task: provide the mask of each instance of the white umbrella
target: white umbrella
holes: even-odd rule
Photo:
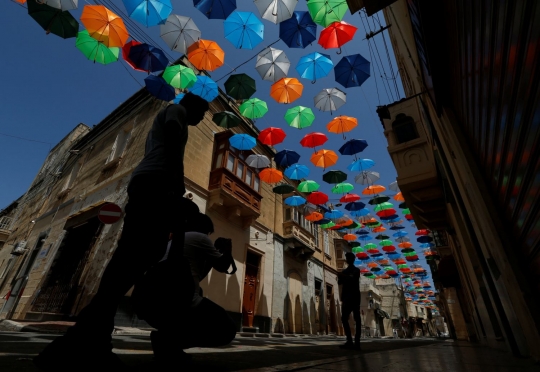
[[[340,107],[346,103],[346,93],[336,88],[326,88],[319,93],[315,96],[314,101],[315,107],[323,111],[329,111],[331,112],[336,110]]]
[[[171,14],[163,25],[160,26],[160,35],[165,42],[171,49],[183,54],[187,54],[187,49],[193,44],[201,38],[201,32],[191,18],[177,15]]]
[[[388,187],[388,189],[396,192],[400,192],[399,186],[397,182],[398,181],[395,181],[391,183]]]
[[[78,0],[46,0],[42,2],[42,3],[50,6],[54,8],[60,9],[63,11],[75,9],[79,8],[78,7]]]
[[[255,154],[249,156],[246,160],[246,162],[250,167],[257,168],[264,168],[269,166],[270,165],[270,161],[267,156],[263,155],[259,155]]]
[[[366,185],[373,185],[376,181],[380,179],[380,175],[378,172],[370,171],[364,171],[355,177],[355,181],[357,184]]]
[[[292,17],[295,8],[299,0],[255,0],[254,2],[263,18],[277,24]]]
[[[257,56],[256,69],[262,78],[269,81],[275,82],[284,77],[286,77],[290,67],[290,61],[282,50],[276,49],[271,47],[264,50]]]

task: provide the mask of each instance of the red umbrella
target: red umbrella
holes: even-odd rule
[[[386,246],[382,247],[382,250],[386,252],[393,252],[397,249],[392,245],[388,246]]]
[[[353,202],[360,200],[360,196],[356,194],[349,194],[349,193],[341,197],[339,201],[342,203],[346,203]]]
[[[419,230],[414,234],[418,236],[428,235],[430,232],[430,230],[424,229],[420,229],[422,230]]]
[[[334,48],[339,48],[346,43],[352,40],[357,29],[357,28],[347,23],[342,21],[343,22],[334,22],[324,29],[321,32],[318,43],[325,49]]]
[[[382,210],[375,213],[380,217],[388,217],[393,215],[397,212],[395,211],[397,210],[389,208],[391,209]]]
[[[141,43],[135,40],[131,40],[131,41],[125,44],[122,48],[122,55],[124,60],[134,69],[138,71],[144,72],[148,72],[145,70],[143,70],[137,67],[134,63],[134,62],[129,59],[129,54],[132,46],[140,45]]]
[[[269,145],[273,145],[281,143],[284,139],[286,137],[286,133],[281,129],[276,127],[270,127],[261,131],[258,137],[259,141],[260,141],[264,144]]]
[[[328,139],[326,135],[322,133],[318,132],[314,132],[306,135],[303,138],[300,142],[300,144],[304,147],[315,148],[313,147],[319,146],[325,143]]]
[[[316,191],[318,192],[313,192],[307,197],[307,201],[310,203],[315,204],[323,204],[327,203],[329,199],[328,197],[325,193]]]

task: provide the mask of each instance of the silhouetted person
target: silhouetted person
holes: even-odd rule
[[[338,274],[338,284],[342,285],[341,302],[342,300],[342,315],[341,319],[347,339],[346,343],[339,348],[360,350],[361,321],[360,316],[360,270],[354,266],[355,256],[352,252],[347,252],[345,256],[348,267]],[[351,331],[349,323],[349,318],[352,311],[356,326],[355,343],[353,343]]]
[[[144,157],[132,174],[127,191],[129,199],[126,206],[122,234],[117,247],[103,275],[97,292],[89,304],[78,315],[76,324],[63,336],[54,340],[34,359],[34,363],[44,371],[84,370],[95,371],[107,368],[119,370],[125,367],[112,351],[111,334],[114,328],[114,319],[118,304],[125,294],[144,273],[164,256],[170,233],[174,233],[174,243],[168,258],[176,261],[177,272],[176,279],[183,289],[176,301],[180,303],[188,303],[194,286],[188,264],[183,258],[182,248],[186,218],[198,212],[198,208],[194,203],[183,197],[185,193],[183,160],[185,147],[188,139],[188,126],[195,126],[201,121],[209,107],[208,101],[188,92],[178,105],[169,105],[158,113],[147,136]]]

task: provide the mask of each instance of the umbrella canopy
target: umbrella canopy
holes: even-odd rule
[[[100,63],[105,65],[114,62],[118,60],[119,54],[119,48],[114,47],[108,48],[102,43],[98,41],[90,36],[87,30],[84,30],[78,33],[76,43],[76,47],[91,61]],[[36,0],[31,0],[27,3],[29,4]]]
[[[308,134],[304,136],[300,142],[300,144],[304,147],[314,148],[314,147],[322,145],[328,140],[327,136],[325,134],[317,132],[313,132]]]
[[[209,102],[215,99],[219,94],[218,86],[216,82],[209,77],[202,75],[198,75],[195,84],[188,91],[199,96]]]
[[[329,198],[325,193],[316,191],[317,192],[313,192],[307,197],[307,201],[313,204],[324,204],[328,202]]]
[[[317,212],[313,212],[308,215],[304,216],[305,219],[312,222],[319,221],[323,219],[323,215],[321,213]]]
[[[46,0],[42,2],[42,3],[54,8],[59,9],[62,11],[72,10],[78,8],[78,0]],[[25,3],[26,1],[27,0],[21,1],[23,0],[17,0],[17,2],[21,3]]]
[[[338,200],[342,203],[346,203],[355,202],[359,200],[360,200],[360,196],[356,194],[347,193]]]
[[[261,100],[257,98],[251,98],[243,103],[239,108],[241,114],[246,117],[252,119],[260,118],[264,116],[268,112],[268,108],[266,102]]]
[[[274,158],[274,162],[275,160],[277,166],[286,167],[287,167],[293,164],[297,163],[300,158],[300,156],[297,152],[290,150],[282,150],[275,154]]]
[[[300,180],[309,176],[310,172],[309,168],[307,166],[299,164],[294,164],[289,167],[285,169],[284,174],[289,178],[295,180]]]
[[[338,150],[342,155],[354,155],[363,151],[368,145],[367,141],[359,139],[352,139],[348,141]]]
[[[107,47],[122,47],[127,41],[129,35],[122,19],[116,14],[104,6],[102,5],[86,5],[83,9],[80,19],[83,24],[91,36],[100,41]]]
[[[193,0],[194,6],[205,15],[208,19],[226,19],[236,8],[236,0]]]
[[[370,159],[359,159],[357,160],[356,160],[348,166],[347,167],[348,170],[353,171],[361,171],[369,169],[375,165],[374,161]]]
[[[370,76],[370,62],[359,54],[352,55],[343,57],[334,68],[335,81],[337,82],[346,88],[361,86]]]
[[[322,111],[328,111],[333,112],[346,103],[346,94],[340,90],[336,88],[325,88],[314,97],[314,103],[315,107]]]
[[[344,216],[344,212],[341,211],[336,209],[331,209],[331,210],[325,213],[324,216],[325,218],[330,219],[336,219]]]
[[[379,212],[380,211],[389,209],[393,209],[393,204],[388,202],[383,202],[381,203],[376,205],[374,209],[375,212]]]
[[[310,108],[302,106],[297,106],[287,110],[284,117],[289,126],[300,129],[311,126],[314,120],[315,120],[315,116]]]
[[[335,194],[344,194],[349,192],[353,190],[354,188],[354,186],[352,184],[348,183],[338,183],[340,184],[336,184],[332,189],[331,192]]]
[[[201,38],[201,32],[198,28],[193,20],[189,17],[180,16],[172,13],[166,20],[165,23],[160,26],[160,35],[170,49],[186,55],[189,47]]]
[[[302,205],[306,203],[306,199],[300,196],[291,196],[287,198],[284,201],[285,204],[291,206],[297,206]]]
[[[258,54],[255,68],[256,68],[262,79],[275,82],[287,76],[290,66],[290,61],[282,50],[269,47]]]
[[[174,88],[170,85],[161,77],[159,77],[154,75],[150,75],[144,79],[146,87],[150,94],[161,100],[166,101],[172,101],[175,97],[175,93]]]
[[[401,202],[405,201],[405,200],[401,192],[399,192],[392,198],[397,201],[403,201]]]
[[[335,151],[322,149],[317,151],[312,155],[310,160],[314,165],[318,167],[322,167],[324,169],[333,165],[337,162],[338,158],[338,155],[334,152]]]
[[[329,55],[314,52],[300,58],[295,70],[299,73],[302,78],[309,79],[314,83],[319,78],[327,76],[334,66]]]
[[[357,184],[368,185],[373,185],[376,181],[380,179],[380,175],[378,172],[368,171],[362,171],[360,174],[355,177],[355,181]]]
[[[320,186],[317,182],[311,180],[307,180],[302,182],[298,185],[297,190],[301,192],[314,192],[318,190]]]
[[[122,56],[125,62],[129,64],[132,68],[138,71],[145,71],[140,69],[131,61],[129,57],[129,53],[131,49],[131,47],[136,45],[140,45],[141,43],[135,40],[131,40],[122,47]]]
[[[321,32],[318,43],[320,45],[325,49],[336,48],[341,48],[341,46],[352,40],[357,29],[356,27],[345,22],[341,21],[342,22],[334,22],[329,25],[323,30]]]
[[[367,208],[364,208],[357,211],[351,211],[351,215],[355,217],[359,217],[368,216],[370,212],[369,211]]]
[[[255,0],[254,2],[257,7],[262,18],[266,19],[276,24],[281,22],[287,20],[292,17],[295,8],[299,0]]]
[[[149,72],[155,72],[164,70],[168,66],[169,61],[161,49],[145,43],[131,46],[128,57],[130,61],[135,65],[138,70]]]
[[[283,176],[282,172],[276,169],[270,168],[264,168],[259,174],[260,179],[264,182],[269,183],[276,183],[282,180]]]
[[[231,146],[239,150],[251,150],[256,144],[256,139],[253,137],[247,134],[236,134],[229,138],[229,142]]]
[[[390,183],[388,187],[389,190],[397,192],[400,192],[399,186],[397,182],[398,181],[393,181],[395,182]],[[401,205],[400,208],[402,208]]]
[[[260,141],[264,144],[273,146],[273,145],[281,143],[285,139],[286,135],[284,131],[280,128],[274,127],[270,127],[261,131],[258,137],[259,141]]]
[[[164,23],[172,12],[173,8],[170,0],[122,0],[129,16],[133,19],[148,27],[159,25]]]
[[[247,12],[233,11],[223,23],[225,38],[231,42],[237,49],[252,49],[262,41],[264,36],[264,24],[251,12]]]
[[[292,17],[280,24],[280,29],[279,36],[289,48],[304,48],[316,39],[317,26],[313,21],[309,13],[305,11],[295,11]]]
[[[213,115],[213,122],[217,124],[218,126],[229,129],[237,126],[241,123],[241,119],[232,112],[226,111],[222,111],[224,112],[220,112]]]
[[[173,103],[178,104],[179,104],[181,100],[182,100],[185,95],[185,93],[181,93],[177,94],[173,100]]]
[[[357,119],[352,117],[344,116],[339,116],[330,121],[327,125],[327,130],[332,133],[342,134],[342,133],[351,131],[353,129],[358,125]]]
[[[271,87],[270,94],[278,103],[282,103],[287,104],[292,102],[301,97],[303,89],[303,85],[295,78],[283,78],[275,82]]]
[[[69,12],[47,5],[39,3],[35,0],[29,0],[27,4],[28,8],[28,14],[45,30],[47,34],[52,33],[65,39],[74,37],[78,37],[79,24]]]
[[[225,53],[215,41],[200,39],[188,47],[187,56],[188,54],[188,60],[198,69],[212,71],[222,66],[224,62]]]
[[[256,89],[256,85],[255,80],[248,75],[244,73],[240,74],[234,74],[229,77],[224,84],[225,88],[227,94],[235,99],[240,100],[248,99],[255,93]]]
[[[324,181],[330,184],[337,184],[342,182],[346,180],[347,178],[347,174],[341,171],[337,170],[332,170],[323,174],[323,177],[322,177]]]
[[[307,5],[310,14],[314,22],[323,26],[326,27],[334,22],[338,22],[342,20],[348,8],[346,0],[310,0]]]
[[[173,65],[166,67],[164,72],[162,76],[166,82],[174,87],[180,89],[187,89],[192,87],[197,81],[197,76],[192,69],[182,65],[178,64],[179,65]]]
[[[358,202],[352,202],[348,203],[345,205],[345,209],[349,211],[357,211],[362,209],[365,208],[365,204],[361,202],[357,201]]]
[[[285,195],[283,194],[288,194],[294,191],[295,189],[292,185],[286,184],[282,184],[277,186],[276,186],[271,190],[275,193]]]
[[[372,205],[380,204],[386,202],[391,199],[390,198],[386,196],[377,196],[373,198],[368,202],[371,206]]]

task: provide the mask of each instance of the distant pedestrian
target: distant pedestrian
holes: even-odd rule
[[[346,343],[339,347],[343,349],[353,349],[360,350],[361,321],[360,314],[360,270],[354,266],[355,256],[352,252],[347,252],[345,256],[348,267],[338,274],[338,284],[342,284],[341,302],[342,300],[342,316],[341,318],[343,326],[347,339]],[[355,342],[353,343],[351,330],[349,323],[349,319],[351,312],[352,312],[356,327],[355,338]]]

